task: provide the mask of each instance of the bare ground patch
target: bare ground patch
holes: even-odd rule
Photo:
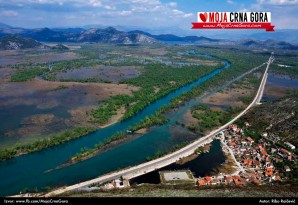
[[[130,94],[139,88],[123,84],[86,83],[66,82],[50,82],[37,79],[25,82],[9,82],[9,80],[0,80],[0,112],[2,112],[0,122],[0,143],[6,146],[15,144],[17,142],[21,143],[49,136],[56,133],[74,126],[89,126],[96,127],[97,125],[91,123],[87,113],[98,105],[98,102],[108,99],[111,96],[119,94]],[[114,118],[112,123],[118,119]],[[122,114],[123,110],[119,112]]]
[[[71,51],[63,52],[49,52],[49,50],[45,50],[43,49],[38,52],[35,51],[37,50],[32,50],[28,49],[30,50],[18,50],[0,51],[0,66],[29,63],[44,63],[66,60],[78,59],[82,57]]]
[[[289,88],[287,87],[272,85],[266,85],[264,92],[264,95],[269,96],[276,97],[278,98],[283,97],[287,94],[287,90],[289,90]]]
[[[56,78],[59,80],[64,79],[82,79],[97,78],[114,82],[117,82],[123,79],[126,79],[138,77],[141,73],[140,70],[144,67],[142,66],[107,66],[99,65],[101,66],[88,67],[84,67],[77,69],[71,69],[64,72],[60,72],[56,74]]]
[[[232,107],[240,107],[244,106],[244,103],[238,99],[240,98],[238,97],[243,97],[252,95],[253,93],[253,89],[239,88],[229,88],[222,91],[223,92],[218,92],[211,96],[203,100],[203,103],[211,104],[219,106],[224,105],[228,105]]]
[[[188,124],[194,124],[198,123],[198,119],[194,118],[192,115],[191,110],[189,110],[184,114],[183,118],[187,123]]]

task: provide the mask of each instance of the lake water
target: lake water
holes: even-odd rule
[[[298,89],[298,79],[293,79],[288,76],[277,75],[269,72],[266,86],[275,86],[282,87],[290,89]],[[266,91],[266,88],[263,96],[262,101],[274,100],[278,98],[279,97],[269,95]]]
[[[225,157],[223,152],[221,148],[220,141],[216,140],[214,141],[213,141],[209,152],[200,154],[199,156],[192,160],[181,165],[177,164],[172,164],[155,171],[149,173],[135,178],[130,180],[130,185],[136,184],[147,183],[156,184],[160,183],[160,177],[158,172],[160,171],[169,170],[190,170],[193,174],[194,177],[204,177],[211,174],[219,165],[225,162]]]

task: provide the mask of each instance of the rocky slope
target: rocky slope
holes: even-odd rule
[[[283,98],[273,102],[266,102],[261,105],[254,108],[250,111],[243,117],[243,121],[248,121],[256,132],[261,133],[268,128],[268,133],[273,133],[281,137],[282,140],[288,141],[292,143],[296,146],[298,146],[298,128],[297,130],[298,124],[298,98],[297,94],[292,96]]]
[[[48,48],[45,45],[35,40],[30,38],[25,38],[20,36],[14,35],[10,35],[12,36],[6,36],[1,38],[0,41],[0,50],[14,50],[32,48]]]

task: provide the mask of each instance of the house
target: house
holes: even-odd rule
[[[234,146],[232,147],[236,146],[236,144],[233,140],[233,142],[229,142],[228,145],[230,146]]]
[[[208,185],[212,180],[212,178],[208,176],[206,176],[205,179]]]
[[[245,122],[244,124],[247,128],[248,127],[250,126],[249,122]]]
[[[292,144],[288,142],[286,142],[285,145],[287,145],[290,149],[295,150],[295,146]]]
[[[290,154],[292,153],[287,150],[283,148],[282,149],[281,147],[280,152],[287,155],[292,155]]]
[[[225,184],[229,184],[233,182],[233,180],[231,176],[225,176],[224,178]]]
[[[252,144],[254,141],[251,137],[247,137],[246,140]]]
[[[265,151],[263,151],[261,152],[262,156],[268,156],[268,153]]]
[[[281,180],[281,177],[278,175],[274,175],[272,178],[272,180],[279,181]]]
[[[244,182],[238,174],[237,176],[233,176],[233,181],[236,186],[245,184],[245,180]]]
[[[273,169],[270,167],[268,167],[265,172],[265,176],[270,177],[272,177],[273,173]]]
[[[291,170],[289,166],[285,166],[284,168],[285,172],[290,172]]]
[[[211,182],[211,185],[219,185],[220,183],[221,182],[217,179],[213,179]]]
[[[200,186],[204,186],[207,185],[207,181],[206,181],[203,179],[199,179],[198,182],[199,187]]]
[[[262,136],[265,137],[269,136],[268,135],[268,132],[263,132]]]

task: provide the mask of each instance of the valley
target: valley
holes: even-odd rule
[[[21,190],[27,192],[51,190],[57,187],[73,184],[124,168],[151,161],[178,150],[208,134],[213,130],[221,126],[245,109],[252,101],[262,79],[266,63],[271,54],[268,50],[257,49],[267,42],[240,42],[236,45],[200,37],[192,39],[197,43],[191,45],[167,44],[158,40],[167,38],[138,32],[124,32],[111,28],[105,29],[92,29],[75,35],[79,40],[67,40],[56,42],[48,36],[48,40],[30,48],[22,46],[28,36],[41,40],[38,33],[23,34],[26,38],[16,37],[8,41],[18,41],[17,47],[8,47],[15,50],[2,50],[0,57],[0,91],[0,118],[1,122],[0,133],[0,173],[14,172],[24,163],[29,164],[34,171],[24,170],[21,175],[16,175],[2,179],[2,187],[6,187],[14,180],[21,180],[21,183],[0,193],[5,195],[17,193]],[[286,96],[288,92],[295,92],[296,54],[294,45],[271,42],[270,46],[275,52],[277,64],[273,63],[264,93],[266,101]],[[215,174],[222,170],[232,172],[233,162],[228,154],[220,153],[219,145],[213,152],[220,158],[209,168],[197,170],[200,175]],[[282,75],[294,78],[281,83],[278,76]],[[198,158],[199,162],[206,162],[210,156],[203,156]],[[39,178],[39,181],[22,181],[25,174],[27,179]],[[47,160],[48,164],[37,164],[41,159]],[[291,66],[285,71],[278,64]],[[174,41],[182,38],[170,36]],[[52,33],[45,29],[38,32]],[[227,166],[221,165],[227,158]],[[195,165],[191,158],[189,163]],[[93,168],[85,170],[86,166]],[[142,147],[142,152],[137,151]]]

